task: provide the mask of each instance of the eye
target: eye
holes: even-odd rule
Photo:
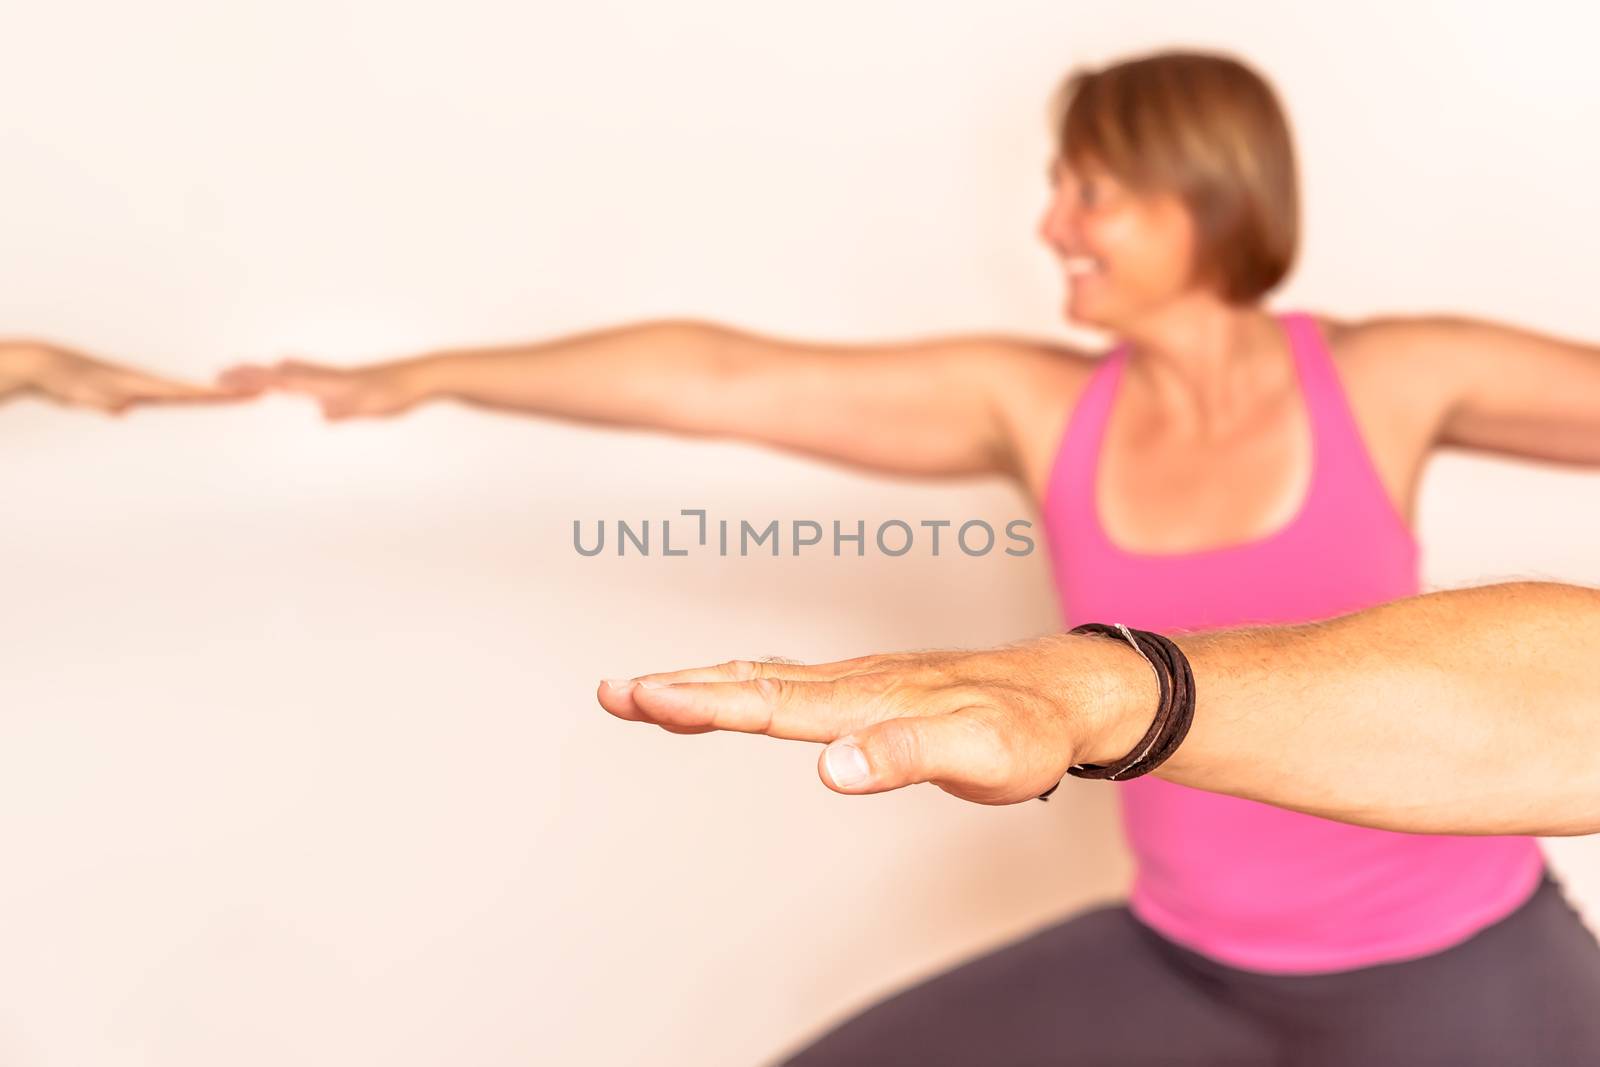
[[[1086,208],[1095,206],[1099,198],[1099,191],[1093,178],[1085,178],[1079,184],[1079,199]]]

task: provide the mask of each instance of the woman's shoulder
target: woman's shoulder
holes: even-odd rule
[[[1410,405],[1426,401],[1439,370],[1437,360],[1449,350],[1452,333],[1460,329],[1465,321],[1458,317],[1430,314],[1390,314],[1356,319],[1312,314],[1325,340],[1331,358],[1347,390],[1375,392],[1392,401]]]
[[[1106,353],[1084,345],[1050,339],[1012,337],[995,339],[995,353],[1005,365],[1004,376],[1021,397],[1036,396],[1042,391],[1057,397],[1063,392],[1075,393],[1083,388],[1104,360]]]
[[[1420,467],[1429,451],[1439,416],[1437,357],[1452,320],[1440,316],[1390,315],[1359,319],[1317,316],[1343,391],[1362,438],[1399,513],[1409,516]]]
[[[1330,350],[1339,362],[1358,365],[1375,364],[1386,365],[1391,370],[1399,369],[1414,360],[1438,349],[1439,344],[1466,321],[1460,317],[1434,314],[1391,314],[1354,319],[1312,314],[1319,325]]]
[[[997,399],[1015,436],[1050,439],[1059,432],[1064,415],[1073,409],[1105,359],[1105,353],[1064,341],[1015,341],[1007,351],[1007,370],[998,376]]]
[[[1033,498],[1042,501],[1046,482],[1068,421],[1106,354],[1085,346],[1050,340],[1012,340],[997,352],[1006,364],[1005,371],[996,375],[995,399],[1010,445],[1012,470]]]

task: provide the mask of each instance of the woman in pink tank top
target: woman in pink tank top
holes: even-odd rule
[[[1290,266],[1297,195],[1287,126],[1269,87],[1248,69],[1217,56],[1161,55],[1075,76],[1065,87],[1054,198],[1040,231],[1074,276],[1068,316],[1125,338],[1086,373],[1048,463],[1034,472],[1065,623],[1113,621],[1160,632],[1318,620],[1419,592],[1419,549],[1405,517],[1422,460],[1441,441],[1573,461],[1600,462],[1600,351],[1460,321],[1409,320],[1328,327],[1307,313],[1267,314],[1255,305]],[[790,1067],[868,1064],[1600,1064],[1600,949],[1546,875],[1538,843],[1527,837],[1434,837],[1355,827],[1147,777],[1117,785],[1136,873],[1129,905],[1079,916],[899,993],[836,1028],[785,1062]],[[1510,433],[1513,410],[1525,421],[1547,420],[1546,433]],[[1557,398],[1558,379],[1585,399]]]
[[[1418,592],[1418,550],[1407,524],[1418,474],[1430,450],[1444,444],[1567,462],[1600,463],[1600,350],[1490,323],[1426,317],[1342,324],[1262,310],[1261,301],[1288,273],[1297,248],[1299,192],[1289,130],[1271,88],[1249,68],[1224,57],[1169,52],[1074,75],[1061,94],[1051,201],[1039,231],[1072,276],[1068,318],[1122,338],[1103,358],[1046,342],[976,335],[897,345],[808,345],[699,321],[658,321],[519,348],[448,352],[354,369],[298,363],[235,369],[232,384],[309,392],[334,416],[392,413],[437,396],[609,423],[742,438],[883,471],[925,474],[1010,473],[1040,502],[1066,622],[1115,621],[1160,631],[1322,618]],[[1360,829],[1145,778],[1118,787],[1137,869],[1130,905],[1080,916],[899,994],[833,1031],[789,1061],[794,1064],[1600,1064],[1600,950],[1547,879],[1537,843],[1527,838],[1443,838]]]
[[[1451,946],[1510,913],[1532,895],[1544,871],[1540,849],[1531,838],[1436,837],[1369,830],[1145,778],[1120,786],[1124,824],[1138,864],[1131,904],[1135,916],[1173,941],[1239,968],[1276,973],[1335,971],[1417,957]],[[1133,552],[1115,544],[1100,520],[1097,502],[1102,441],[1133,354],[1125,345],[1104,358],[1077,402],[1047,489],[1043,514],[1067,624],[1112,618],[1143,629],[1170,631],[1322,619],[1418,592],[1418,549],[1370,460],[1316,319],[1301,313],[1280,317],[1309,426],[1310,475],[1292,515],[1271,531],[1245,541],[1187,552]]]

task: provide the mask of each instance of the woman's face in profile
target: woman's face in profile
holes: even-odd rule
[[[1175,194],[1141,193],[1129,188],[1103,167],[1089,160],[1074,165],[1058,159],[1050,168],[1051,196],[1039,226],[1039,235],[1063,265],[1070,289],[1064,311],[1070,321],[1118,333],[1193,288],[1194,226],[1188,209]]]

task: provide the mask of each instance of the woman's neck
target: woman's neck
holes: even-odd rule
[[[1130,352],[1128,370],[1165,417],[1192,423],[1201,430],[1226,422],[1264,393],[1281,387],[1293,372],[1292,362],[1285,358],[1287,344],[1276,318],[1258,307],[1230,306],[1208,295],[1198,295],[1173,302],[1142,318],[1122,333]]]

